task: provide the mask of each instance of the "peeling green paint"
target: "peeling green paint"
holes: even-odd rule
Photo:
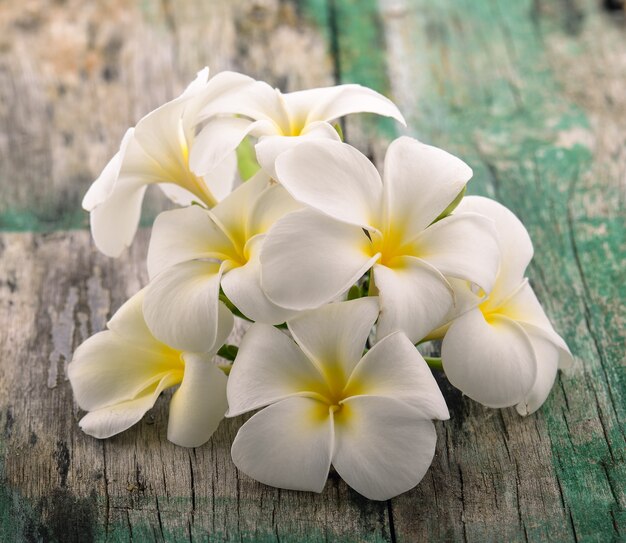
[[[444,1],[408,0],[405,13],[419,21],[405,69],[415,90],[417,108],[406,115],[416,136],[460,154],[476,171],[469,192],[491,196],[513,208],[530,230],[537,250],[530,274],[534,286],[582,366],[572,375],[559,377],[551,397],[536,417],[547,429],[551,442],[555,472],[562,488],[564,506],[570,514],[572,535],[583,541],[618,541],[626,531],[626,467],[624,447],[626,382],[624,366],[616,362],[626,359],[622,316],[626,297],[626,284],[623,269],[626,236],[623,216],[592,215],[585,209],[585,198],[602,198],[601,185],[587,179],[595,164],[591,148],[580,143],[562,145],[559,136],[572,130],[591,131],[587,113],[565,94],[545,53],[545,33],[577,32],[584,21],[551,26],[544,19],[539,29],[533,1]],[[375,0],[308,0],[298,3],[306,17],[317,25],[331,46],[336,39],[341,82],[359,82],[390,96],[383,34]],[[33,503],[5,484],[0,485],[0,540],[9,542],[58,536],[41,522],[41,504]],[[0,229],[41,231],[88,226],[88,217],[75,202],[70,211],[38,212],[27,208],[0,213]],[[92,538],[97,541],[129,541],[129,522],[135,541],[155,539],[154,524],[138,516],[129,521],[118,517],[105,531],[102,521],[105,509],[102,499],[70,502],[97,513],[99,521]],[[207,532],[172,518],[161,534],[169,541],[188,540],[188,531],[201,540]],[[268,529],[265,533],[237,532],[242,541],[276,541],[276,534]],[[372,119],[383,136],[394,136],[396,127],[392,121]],[[176,505],[171,511],[192,511],[189,498],[170,498]],[[0,480],[4,484],[2,463],[6,453],[0,436]],[[312,532],[309,541],[323,541],[329,534]],[[223,541],[232,533],[214,533],[209,540]],[[233,500],[217,504],[220,510],[238,506]],[[332,18],[339,34],[333,38],[329,24]],[[296,536],[280,533],[281,541],[296,540]],[[544,532],[529,526],[529,538]],[[572,48],[571,54],[583,54],[581,46]],[[386,540],[372,534],[370,541]]]
[[[624,364],[614,362],[626,360],[623,321],[615,316],[625,313],[626,287],[623,264],[626,254],[626,221],[612,198],[605,195],[606,185],[593,179],[595,159],[590,146],[562,141],[574,130],[584,134],[592,130],[586,111],[566,94],[546,53],[546,33],[560,37],[563,30],[548,19],[537,20],[533,1],[429,2],[425,0],[410,0],[405,8],[417,22],[408,55],[407,80],[398,84],[415,85],[415,107],[408,115],[409,126],[417,137],[458,154],[470,163],[475,173],[468,192],[493,197],[512,208],[527,226],[535,243],[535,259],[528,273],[539,297],[549,302],[547,309],[582,366],[572,375],[561,375],[546,405],[536,416],[546,423],[552,446],[555,473],[561,484],[565,508],[570,512],[572,536],[585,541],[609,541],[626,536],[626,469],[624,439],[626,415],[626,376]],[[603,205],[599,215],[592,218],[587,210],[589,199],[596,197]],[[572,443],[572,435],[584,441]],[[574,48],[573,55],[583,50]]]
[[[317,26],[328,42],[329,53],[334,57],[337,83],[357,83],[371,88],[391,98],[389,79],[387,71],[386,51],[384,32],[381,24],[378,4],[377,0],[306,0],[300,3],[305,16]],[[383,117],[365,114],[368,118],[364,128],[392,140],[398,134],[396,121]]]

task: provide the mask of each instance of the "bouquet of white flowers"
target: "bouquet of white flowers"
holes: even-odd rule
[[[515,406],[522,416],[537,410],[547,398],[558,370],[573,361],[566,344],[554,330],[524,275],[534,251],[526,229],[510,210],[487,198],[464,195],[473,170],[458,157],[405,136],[390,143],[381,175],[367,157],[344,141],[334,121],[347,114],[367,111],[405,121],[393,102],[372,90],[355,84],[286,93],[238,73],[224,72],[210,78],[205,68],[180,96],[150,113],[126,132],[120,148],[84,197],[96,246],[108,256],[119,256],[135,236],[146,186],[155,183],[181,208],[161,213],[155,220],[148,252],[149,284],[119,308],[106,327],[77,348],[68,371],[78,405],[88,412],[79,423],[85,433],[107,439],[139,421],[166,388],[178,386],[169,405],[168,440],[192,448],[206,443],[223,418],[258,410],[240,429],[232,446],[232,460],[241,471],[264,483],[278,487],[321,492],[331,465],[350,486],[370,499],[385,500],[410,489],[421,480],[431,463],[437,442],[433,421],[449,418],[447,406],[429,367],[443,371],[451,383],[472,399],[492,408]],[[244,181],[236,155],[254,140],[256,173]],[[252,322],[239,346],[226,344],[235,316]],[[441,358],[423,358],[416,345],[441,339]]]

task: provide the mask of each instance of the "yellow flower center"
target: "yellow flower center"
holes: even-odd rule
[[[324,364],[323,371],[323,379],[312,382],[306,387],[311,398],[317,400],[312,410],[312,417],[314,421],[319,422],[326,420],[328,416],[332,413],[336,424],[342,424],[347,422],[351,416],[351,409],[349,405],[345,403],[345,400],[353,396],[363,393],[363,386],[358,380],[352,379],[348,382],[348,377],[345,373],[343,366],[338,362]]]
[[[383,265],[396,268],[400,266],[398,258],[409,255],[416,256],[416,247],[407,244],[403,242],[403,236],[396,230],[390,229],[386,234],[382,235],[375,232],[370,233],[371,239],[371,255],[373,256],[379,252],[381,256],[378,262]]]

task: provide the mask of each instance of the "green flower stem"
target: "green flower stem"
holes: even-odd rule
[[[434,370],[443,371],[442,359],[439,357],[431,357],[423,356],[424,359],[430,368]]]

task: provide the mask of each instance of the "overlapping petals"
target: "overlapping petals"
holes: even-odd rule
[[[226,375],[213,363],[213,355],[223,343],[233,327],[233,316],[223,304],[219,309],[216,343],[205,353],[184,352],[173,348],[157,340],[145,324],[142,308],[145,291],[142,290],[126,302],[117,312],[108,324],[108,330],[98,333],[83,343],[76,351],[67,371],[78,405],[88,412],[79,423],[85,432],[98,438],[106,438],[125,430],[140,420],[153,405],[161,392],[167,388],[181,384],[171,399],[167,438],[174,443],[189,447],[199,446],[208,440],[219,424],[226,410]]]
[[[147,324],[156,337],[176,348],[195,351],[206,351],[215,341],[220,287],[231,302],[245,315],[253,320],[275,324],[283,322],[293,313],[270,302],[260,286],[259,254],[265,232],[277,218],[300,207],[279,185],[271,184],[268,176],[262,171],[238,188],[210,211],[197,206],[162,213],[155,221],[148,254],[148,264],[151,280],[147,289],[144,307]]]
[[[380,296],[382,310],[379,325],[383,335],[394,330],[403,330],[414,343],[440,325],[454,301],[449,279],[456,278],[472,282],[487,292],[491,290],[499,264],[499,253],[492,220],[473,212],[458,213],[433,223],[463,189],[472,172],[461,160],[439,149],[403,136],[390,145],[385,162],[384,182],[367,158],[355,149],[343,143],[324,141],[303,143],[278,157],[276,168],[279,181],[295,199],[314,209],[285,217],[271,229],[261,253],[262,285],[271,300],[281,306],[296,310],[310,309],[328,302],[349,288],[353,282],[373,265],[373,278]],[[285,266],[286,255],[304,253],[305,247],[308,254],[294,259],[287,273]]]
[[[209,103],[201,112],[200,117],[208,120],[191,151],[190,162],[192,169],[201,176],[210,171],[235,149],[244,138],[249,135],[260,138],[257,147],[257,157],[260,164],[270,176],[275,177],[274,162],[279,155],[303,141],[321,139],[340,140],[339,136],[330,122],[351,113],[366,112],[392,117],[405,125],[404,117],[390,100],[371,89],[353,84],[299,91],[285,94],[263,82],[258,81],[235,93]],[[232,116],[223,116],[229,112]]]
[[[236,159],[233,153],[227,154],[200,178],[189,169],[189,153],[195,138],[198,111],[208,103],[253,83],[252,78],[232,72],[223,72],[210,79],[206,67],[180,96],[148,114],[126,132],[119,150],[90,188],[83,200],[83,206],[90,214],[92,235],[98,249],[109,256],[117,256],[132,242],[138,225],[144,193],[148,184],[158,184],[168,198],[180,205],[189,205],[194,199],[211,207],[231,191],[236,171]]]
[[[78,405],[88,413],[79,422],[85,432],[100,439],[115,435],[139,421],[166,388],[177,387],[169,401],[168,440],[190,448],[206,443],[222,419],[256,411],[239,430],[232,446],[232,458],[239,470],[261,482],[283,488],[321,492],[332,466],[348,485],[368,498],[384,501],[410,489],[422,480],[432,461],[436,444],[435,421],[450,417],[445,401],[416,343],[443,337],[441,359],[426,359],[466,395],[492,408],[515,406],[522,416],[537,410],[548,396],[558,370],[573,362],[568,347],[554,329],[524,275],[534,251],[526,229],[507,208],[485,198],[463,196],[473,171],[465,162],[442,150],[403,136],[389,145],[382,175],[366,156],[342,141],[334,121],[348,113],[369,112],[405,121],[395,105],[379,93],[355,84],[285,93],[240,74],[225,72],[210,79],[205,68],[180,96],[149,114],[124,135],[120,148],[84,197],[96,246],[106,254],[117,257],[135,236],[146,186],[156,183],[181,209],[166,211],[155,219],[147,257],[149,284],[120,308],[102,331],[81,344],[67,370]],[[234,324],[234,314],[253,322],[238,347],[224,344]],[[249,141],[238,150],[243,181],[234,189],[237,147],[250,136],[260,168],[249,158]],[[216,359],[234,361],[231,367],[216,365]]]
[[[361,356],[368,336],[379,312],[376,297],[332,304],[300,314],[287,323],[294,341],[271,326],[254,324],[244,338],[228,382],[229,416],[265,407],[242,426],[232,446],[233,460],[241,471],[264,483],[285,488],[319,492],[323,489],[331,464],[350,486],[368,498],[379,500],[388,499],[415,486],[426,473],[434,454],[436,435],[431,419],[448,419],[447,407],[430,371],[422,357],[403,333],[396,332],[380,340],[365,356]]]
[[[450,382],[470,397],[489,407],[504,407],[516,405],[521,415],[531,414],[543,404],[555,380],[557,369],[568,367],[572,361],[571,353],[562,339],[554,330],[524,275],[533,253],[531,241],[524,227],[514,214],[498,203],[482,197],[466,197],[457,208],[459,212],[470,210],[492,218],[496,223],[499,245],[503,258],[493,289],[479,306],[466,312],[451,323],[443,339],[442,358],[444,369]]]

